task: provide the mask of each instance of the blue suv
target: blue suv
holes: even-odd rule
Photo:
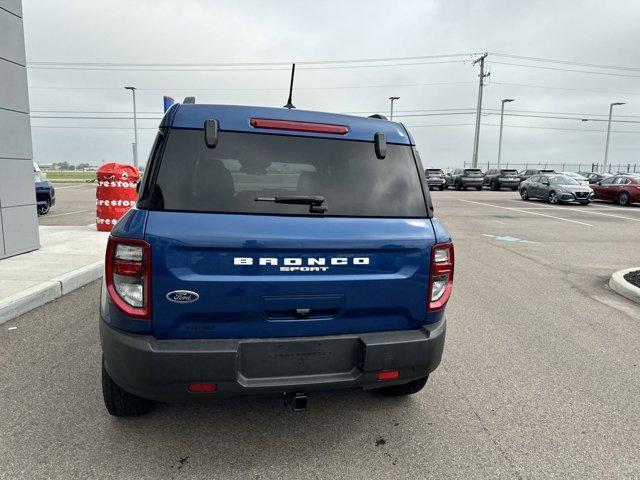
[[[137,205],[115,225],[108,242],[100,310],[100,331],[103,355],[102,380],[105,405],[112,416],[131,416],[148,412],[156,402],[212,399],[241,395],[283,395],[295,410],[305,409],[311,392],[338,389],[367,389],[391,396],[418,393],[441,360],[445,337],[445,307],[451,294],[455,255],[449,234],[435,218],[423,167],[409,133],[402,124],[379,119],[288,109],[222,105],[176,104],[165,113],[140,187]]]

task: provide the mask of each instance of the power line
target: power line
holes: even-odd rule
[[[559,127],[528,126],[524,125],[509,125],[505,124],[504,127],[549,130],[569,131],[605,133],[607,130],[593,129],[567,128]],[[407,128],[417,128],[438,127],[461,126],[474,126],[476,123],[452,123],[450,124],[415,125],[406,125]],[[612,129],[611,133],[640,134],[640,131],[613,131]],[[497,124],[483,123],[483,126],[499,127],[501,125]]]
[[[582,89],[562,87],[557,87],[541,85],[527,84],[518,83],[500,82],[492,82],[492,84],[497,85],[517,86],[524,87],[539,88],[556,90],[571,91],[583,92],[592,93],[603,93],[625,95],[640,95],[640,92],[631,92],[611,91],[591,89]]]
[[[267,62],[248,62],[206,63],[194,63],[190,62],[172,63],[108,62],[76,62],[54,61],[34,61],[26,63],[29,66],[57,66],[61,65],[74,66],[101,66],[146,67],[186,67],[184,66],[197,67],[266,66],[282,65],[280,66],[289,66],[294,62],[299,65],[333,64],[356,63],[364,63],[398,61],[420,60],[440,58],[467,57],[474,54],[470,53],[461,53],[457,54],[449,54],[429,55],[402,57],[391,57],[360,59],[320,60],[315,61],[311,60],[303,61],[292,60]]]
[[[556,67],[552,67],[537,65],[530,65],[495,61],[490,62],[494,64],[514,66],[529,68],[534,68],[548,70],[590,74],[596,75],[600,75],[620,77],[625,77],[640,78],[640,75],[623,74],[619,73],[603,72],[589,70],[583,70],[569,69]]]
[[[460,81],[456,82],[440,82],[401,84],[371,85],[321,86],[301,87],[296,87],[296,91],[301,90],[329,90],[352,89],[381,88],[416,87],[467,84],[475,84],[475,81]],[[197,92],[248,91],[257,91],[261,92],[266,91],[286,91],[286,87],[261,88],[181,88],[137,88],[138,91],[152,92],[165,92],[174,91]],[[54,86],[29,86],[30,90],[36,89],[51,90],[114,90],[121,91],[123,87],[100,87],[64,86],[60,87]]]
[[[609,69],[631,71],[640,71],[640,67],[619,66],[598,64],[580,62],[563,60],[552,59],[536,57],[520,56],[518,55],[490,52],[491,55],[501,57],[532,61],[549,63],[570,65],[586,67]]]
[[[148,68],[130,67],[94,67],[90,66],[86,67],[44,66],[29,66],[30,70],[36,69],[45,70],[63,70],[67,71],[71,70],[84,71],[128,71],[151,72],[242,72],[265,71],[289,71],[291,68],[231,68],[172,68],[166,67],[162,68],[152,67]],[[437,64],[462,63],[462,60],[441,60],[443,61],[424,62],[402,63],[367,65],[351,65],[321,66],[301,67],[300,70],[324,70],[389,67],[409,66]]]

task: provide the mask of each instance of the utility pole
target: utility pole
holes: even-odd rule
[[[137,121],[136,98],[135,94],[136,90],[136,87],[123,87],[126,89],[131,91],[133,95],[133,109],[134,131],[134,141],[133,154],[134,166],[137,170],[138,166],[138,144],[137,125]]]
[[[616,102],[610,104],[607,132],[606,138],[605,153],[604,159],[603,172],[606,173],[608,156],[609,141],[610,135],[612,116],[612,111],[614,106],[620,105],[624,105],[624,102]]]
[[[485,53],[473,62],[472,65],[480,64],[479,84],[475,131],[473,155],[472,160],[472,168],[477,168],[478,156],[478,152],[480,129],[483,90],[484,82],[484,78],[490,75],[484,73],[485,60],[489,53]]]
[[[389,120],[392,121],[393,121],[393,109],[394,101],[399,99],[401,97],[393,96],[391,97],[389,97],[390,103],[390,116]]]
[[[503,125],[504,107],[505,103],[511,102],[515,101],[512,99],[502,99],[501,102],[501,113],[500,120],[499,141],[499,145],[497,165],[498,170],[500,168],[501,156],[502,135],[503,131]]]

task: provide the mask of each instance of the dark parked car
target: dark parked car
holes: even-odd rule
[[[519,173],[514,169],[491,169],[484,173],[484,185],[487,186],[493,190],[499,190],[502,188],[509,188],[513,191],[516,191],[520,182]]]
[[[452,186],[457,190],[466,190],[470,187],[478,190],[482,190],[482,188],[484,177],[482,172],[480,169],[466,168],[468,169],[459,168],[454,170],[448,174],[446,179],[447,183],[447,187]]]
[[[548,201],[553,204],[561,202],[577,202],[581,204],[589,204],[593,196],[593,191],[590,187],[582,185],[575,180],[565,175],[553,174],[545,174],[543,175],[534,175],[520,184],[519,189],[522,200],[528,200],[534,198],[543,199]]]
[[[640,202],[640,177],[631,175],[622,175],[603,179],[592,186],[594,193],[594,198],[605,200],[615,201],[620,205],[625,206],[634,203]]]
[[[38,169],[34,171],[35,179],[36,202],[38,214],[43,215],[47,214],[55,203],[55,190],[53,186]]]
[[[613,175],[606,173],[591,172],[584,175],[587,179],[590,185],[595,184],[607,178],[611,178],[614,176]]]
[[[552,169],[528,169],[520,172],[519,177],[520,175],[520,182],[521,182],[529,178],[534,175],[545,174],[550,174],[557,173]]]
[[[442,191],[446,188],[445,174],[442,169],[430,168],[425,170],[425,175],[427,180],[427,184],[430,190],[436,188]]]

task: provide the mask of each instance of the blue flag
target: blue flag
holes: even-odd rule
[[[167,96],[163,96],[164,112],[166,112],[175,102],[176,101],[172,98]]]

